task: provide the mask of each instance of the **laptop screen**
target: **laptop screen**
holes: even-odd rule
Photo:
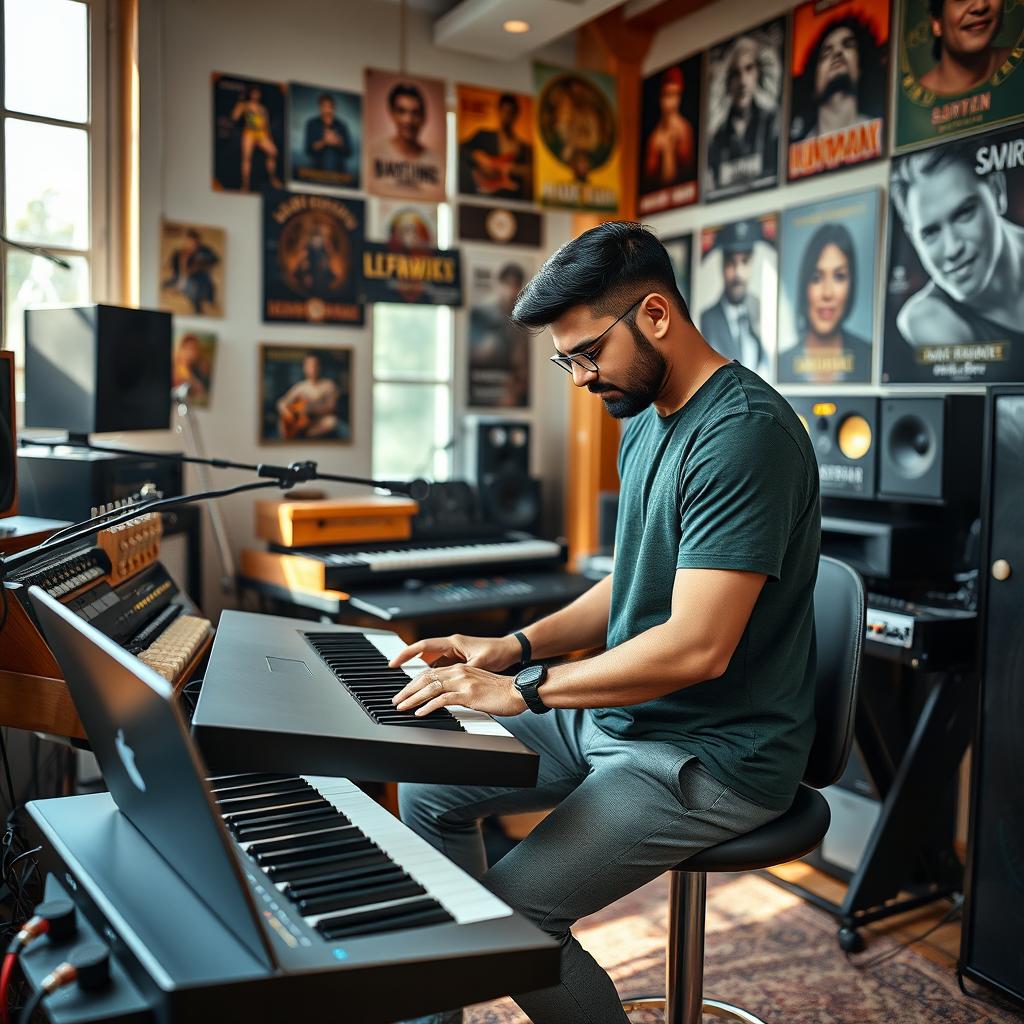
[[[110,792],[121,811],[255,957],[269,967],[274,962],[235,854],[205,781],[205,771],[178,710],[171,687],[159,675],[36,586],[28,591],[48,642],[63,673],[75,705]]]

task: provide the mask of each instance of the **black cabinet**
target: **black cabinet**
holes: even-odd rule
[[[987,411],[985,530],[981,567],[982,585],[981,702],[974,748],[971,823],[961,967],[966,976],[987,983],[1024,1004],[1024,386],[994,388],[990,393]]]

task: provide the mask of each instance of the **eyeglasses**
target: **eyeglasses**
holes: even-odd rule
[[[549,357],[550,361],[571,374],[574,363],[587,372],[599,373],[598,365],[594,357],[608,334],[617,324],[642,302],[643,297],[636,301],[609,325],[585,352],[568,355],[556,355]]]

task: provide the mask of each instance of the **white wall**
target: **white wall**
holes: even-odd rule
[[[378,0],[298,0],[275,4],[236,0],[143,0],[141,39],[141,305],[156,306],[160,217],[223,227],[228,234],[223,320],[176,318],[176,326],[206,327],[220,334],[211,407],[197,413],[209,453],[245,462],[285,463],[300,458],[316,458],[325,471],[368,476],[371,468],[371,312],[365,328],[262,323],[261,200],[255,195],[214,192],[212,185],[211,71],[284,81],[292,80],[362,91],[363,67],[397,68],[399,60],[399,5]],[[355,351],[353,444],[346,446],[257,445],[257,360],[260,341],[352,345]],[[548,342],[542,336],[535,341],[532,419],[534,423],[533,470],[544,478],[548,522],[562,524],[567,420],[564,375],[547,367]],[[407,47],[409,72],[524,92],[532,92],[531,61],[501,63],[438,50],[431,43],[429,17],[410,9]],[[254,543],[252,497],[240,496],[220,501],[235,552]],[[463,315],[456,316],[455,408],[457,437],[465,398]],[[215,616],[222,603],[215,586],[219,572],[211,539],[207,534],[204,608]],[[569,238],[570,216],[558,212],[545,214],[545,254]],[[543,54],[556,62],[571,63],[574,45],[570,39]],[[156,447],[165,439],[142,435],[124,439]],[[229,485],[246,477],[222,471],[214,479]],[[331,485],[324,486],[328,493],[358,493]]]

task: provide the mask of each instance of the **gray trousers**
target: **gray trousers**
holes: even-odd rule
[[[614,739],[600,730],[586,710],[554,710],[541,716],[526,712],[501,724],[540,756],[538,783],[534,789],[418,784],[403,784],[398,788],[401,819],[459,866],[485,883],[497,896],[561,944],[561,977],[558,986],[512,996],[534,1024],[624,1024],[627,1020],[610,977],[569,931],[575,921],[606,907],[700,850],[763,825],[780,813],[755,804],[714,779],[692,755],[667,742]],[[555,808],[524,840],[487,872],[479,821],[484,816]],[[459,1024],[461,1010],[420,1019],[433,1024]]]

